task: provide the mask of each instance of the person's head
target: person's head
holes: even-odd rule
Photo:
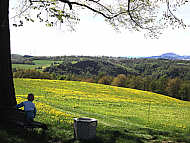
[[[29,102],[30,101],[33,101],[34,99],[34,95],[31,93],[29,93],[27,98]]]

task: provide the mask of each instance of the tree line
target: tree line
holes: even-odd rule
[[[162,77],[157,79],[153,77],[149,76],[140,76],[131,75],[127,76],[124,74],[120,74],[114,77],[114,76],[107,75],[103,73],[101,73],[97,76],[85,76],[72,74],[62,75],[55,74],[55,73],[51,74],[47,72],[43,72],[38,70],[32,69],[18,69],[20,70],[15,70],[13,73],[14,78],[22,78],[43,79],[64,80],[88,82],[102,84],[121,87],[127,88],[131,88],[140,90],[149,91],[165,95],[182,100],[189,101],[190,101],[190,80],[185,80],[178,78],[180,77],[170,78],[166,78]]]
[[[158,78],[155,78],[147,76],[140,76],[131,75],[127,76],[124,74],[120,74],[116,76],[115,77],[103,74],[102,75],[89,77],[81,77],[74,75],[70,75],[62,77],[59,79],[66,80],[70,80],[79,81],[96,83],[101,84],[116,86],[120,87],[136,89],[140,90],[149,91],[156,93],[161,94],[175,98],[182,100],[189,101],[190,101],[190,80],[184,80],[177,77],[173,78],[166,78],[162,77],[157,79]]]

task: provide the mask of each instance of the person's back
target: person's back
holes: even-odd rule
[[[15,106],[18,108],[23,107],[24,105],[25,116],[27,121],[33,121],[34,117],[35,119],[36,111],[35,104],[31,102],[34,100],[34,95],[32,94],[28,94],[28,101],[21,102],[21,103]]]
[[[24,111],[33,111],[35,107],[35,104],[30,101],[26,101],[22,102],[22,103],[24,107]]]

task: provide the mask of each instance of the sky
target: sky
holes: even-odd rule
[[[163,33],[159,39],[149,39],[145,38],[143,33],[139,32],[132,32],[125,30],[119,33],[115,31],[112,27],[107,24],[99,17],[94,18],[89,16],[82,16],[80,23],[76,27],[76,31],[72,32],[64,30],[64,28],[54,27],[46,27],[44,23],[36,23],[38,22],[30,23],[25,23],[23,27],[16,28],[10,25],[11,37],[11,53],[14,54],[28,55],[39,56],[57,56],[72,55],[95,56],[111,56],[118,57],[122,56],[133,57],[156,56],[165,53],[172,52],[181,55],[190,55],[189,39],[190,37],[190,29],[186,29],[184,30],[180,29],[170,30],[163,31]],[[185,17],[185,22],[190,23],[190,10],[184,9],[186,10],[179,13],[179,16]]]

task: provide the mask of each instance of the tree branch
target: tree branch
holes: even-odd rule
[[[17,14],[14,16],[10,18],[13,19],[17,17],[18,16],[20,16],[29,9],[32,5],[31,0],[28,1],[30,1],[30,5],[28,6],[24,9],[18,14]],[[28,4],[25,3],[23,7],[23,8]]]
[[[93,2],[107,10],[109,13],[113,15],[114,13],[111,12],[110,9],[109,9],[105,6],[100,3],[99,4],[100,0],[96,1],[94,0],[87,0]]]
[[[130,2],[131,4],[130,0],[128,0],[128,9],[127,10],[131,20],[139,27],[143,29],[145,28],[143,27],[135,20],[134,19],[132,15],[131,16],[130,7]]]
[[[76,5],[87,8],[88,9],[94,12],[99,14],[108,19],[112,19],[122,14],[128,13],[126,12],[128,11],[124,11],[114,15],[114,14],[109,11],[107,11],[113,15],[107,15],[104,13],[91,7],[87,5],[75,2],[69,2],[73,5]]]
[[[94,3],[101,7],[109,13],[110,14],[107,14],[90,6],[86,4],[84,4],[77,2],[66,0],[56,0],[67,4],[68,4],[70,8],[70,10],[72,10],[72,6],[74,5],[86,8],[92,11],[93,12],[94,12],[101,15],[105,18],[110,20],[115,18],[119,16],[120,15],[125,14],[127,13],[132,21],[136,26],[142,29],[144,29],[148,30],[152,32],[154,31],[154,27],[144,27],[138,22],[134,18],[131,13],[131,11],[133,11],[142,5],[144,4],[141,4],[134,9],[132,9],[130,8],[131,2],[131,0],[128,0],[128,6],[126,11],[122,11],[117,13],[113,13],[110,9],[100,3],[99,4],[100,0],[87,0]],[[40,2],[44,3],[45,1],[46,3],[49,1],[41,0],[29,0],[31,3],[36,2]]]
[[[150,31],[152,33],[156,33],[154,31],[156,28],[152,26],[150,27],[144,27],[135,20],[132,15],[131,12],[130,8],[131,0],[128,0],[128,13],[130,17],[130,18],[136,25],[142,29],[144,29]]]
[[[170,8],[170,4],[169,0],[166,0],[167,6],[167,8],[169,12],[173,17],[173,18],[179,22],[180,24],[184,24],[183,23],[179,18],[174,15]]]
[[[72,3],[68,0],[57,0],[63,2],[69,5],[70,10],[72,10]]]
[[[108,8],[97,2],[101,1],[99,0],[96,1],[92,0],[88,0],[91,1],[97,4],[107,10],[110,14],[111,15],[108,15],[100,11],[89,6],[88,5],[76,2],[71,2],[68,0],[56,0],[67,4],[68,4],[70,8],[71,11],[72,9],[72,5],[75,5],[79,6],[84,7],[94,12],[99,14],[108,19],[112,19],[122,14],[129,13],[126,11],[124,11],[117,14],[112,13]],[[35,3],[38,2],[48,2],[46,1],[33,0],[29,0],[31,4],[32,3],[35,2]]]

